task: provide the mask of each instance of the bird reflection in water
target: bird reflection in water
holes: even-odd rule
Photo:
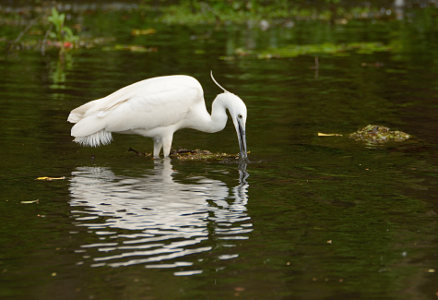
[[[83,252],[83,259],[79,264],[91,260],[91,266],[107,266],[118,267],[136,264],[143,264],[149,268],[180,268],[185,267],[196,268],[196,262],[200,260],[200,253],[215,251],[219,260],[230,259],[239,256],[233,250],[237,240],[248,239],[248,235],[252,230],[251,220],[247,213],[248,190],[246,162],[239,164],[239,184],[230,190],[222,181],[210,179],[202,176],[187,178],[183,182],[175,180],[170,159],[155,161],[154,169],[142,177],[117,176],[107,167],[80,167],[73,171],[70,186],[72,213],[76,226],[85,226],[99,237],[98,242],[82,245],[78,252]],[[175,275],[189,275],[198,273],[202,270],[181,271]]]

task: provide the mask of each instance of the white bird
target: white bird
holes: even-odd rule
[[[226,110],[228,110],[237,133],[240,149],[240,158],[247,158],[245,125],[246,127],[247,110],[243,101],[236,95],[226,90],[216,81],[211,73],[211,78],[224,92],[217,95],[212,105],[211,115],[207,112],[202,87],[196,79],[190,76],[182,75],[176,75],[150,78],[122,88],[103,98],[88,102],[71,111],[67,120],[75,124],[70,131],[74,141],[82,145],[95,147],[108,144],[112,141],[112,133],[135,134],[153,138],[154,144],[153,156],[158,158],[162,148],[164,157],[169,156],[174,132],[183,128],[190,128],[210,133],[221,131],[226,125],[228,119]]]

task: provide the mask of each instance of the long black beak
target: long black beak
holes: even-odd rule
[[[240,158],[243,159],[247,159],[247,153],[246,138],[246,134],[245,130],[244,125],[242,125],[240,120],[237,121],[238,125],[238,138],[240,150]]]

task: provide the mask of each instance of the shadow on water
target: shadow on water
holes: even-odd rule
[[[216,247],[230,247],[229,254],[220,254],[219,259],[223,260],[235,258],[239,255],[232,250],[234,240],[244,240],[252,230],[251,220],[246,207],[248,200],[247,194],[249,186],[246,181],[247,173],[244,166],[241,167],[239,185],[229,189],[224,182],[201,176],[191,177],[185,183],[174,180],[174,172],[170,159],[154,161],[154,169],[139,177],[116,175],[108,167],[78,167],[72,173],[69,190],[71,195],[70,206],[76,225],[87,227],[96,237],[96,242],[81,245],[77,252],[82,253],[84,258],[78,264],[88,263],[95,267],[104,265],[114,267],[143,264],[148,268],[168,268],[191,267],[190,271],[175,272],[175,275],[190,275],[202,272],[191,259],[189,255],[205,252],[213,252]]]

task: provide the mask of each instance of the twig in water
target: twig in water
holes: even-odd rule
[[[47,38],[52,29],[53,26],[51,26],[45,33],[41,46],[41,54],[44,55],[45,55],[45,50],[46,46]]]
[[[9,44],[8,49],[8,53],[12,46],[13,46],[18,44],[21,39],[24,35],[26,33],[30,30],[30,29],[36,22],[38,18],[34,18],[36,19],[31,20],[24,29],[25,30],[22,30],[14,41]]]
[[[137,154],[135,155],[142,156],[147,156],[145,157],[151,156],[150,154],[142,152],[136,150],[131,147],[127,150],[130,152],[133,152]]]

